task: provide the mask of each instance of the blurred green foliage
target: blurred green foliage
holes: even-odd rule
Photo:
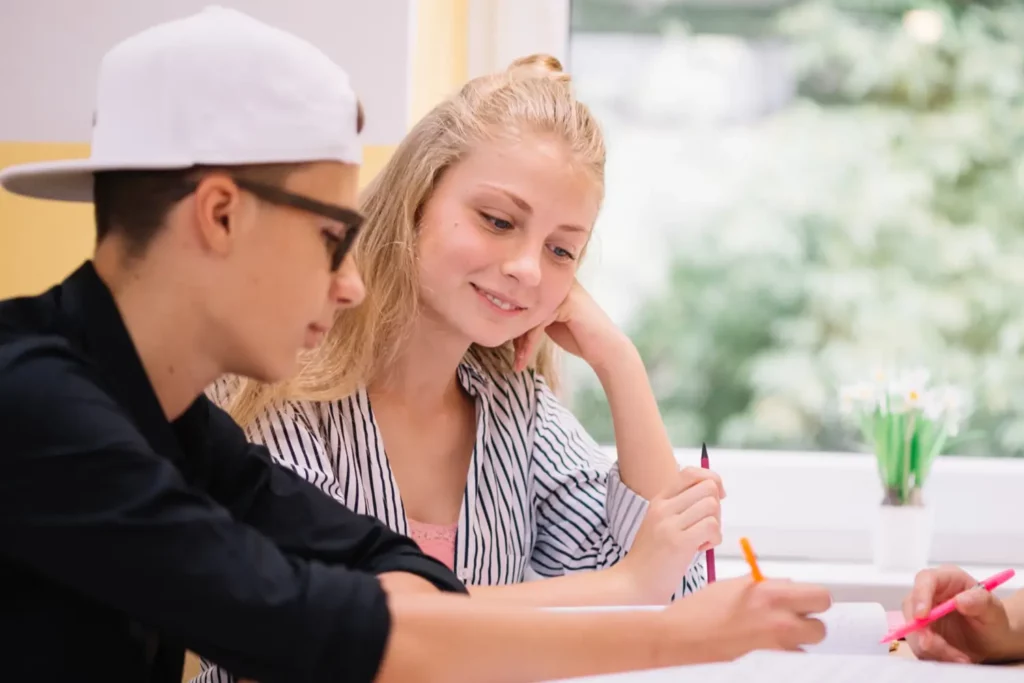
[[[989,456],[1024,455],[1024,8],[1020,2],[907,2],[895,0],[836,0],[793,3],[771,17],[771,31],[786,41],[797,74],[797,96],[777,112],[743,127],[747,146],[742,173],[721,174],[733,198],[704,220],[677,227],[667,288],[644,302],[628,330],[644,357],[674,443],[687,447],[701,442],[730,447],[841,450],[861,449],[856,432],[837,415],[839,385],[868,376],[873,366],[900,363],[928,366],[937,377],[960,384],[973,397],[973,411],[964,432],[946,451]],[[602,442],[613,441],[607,405],[599,388],[591,381],[577,389],[571,405],[586,427]]]

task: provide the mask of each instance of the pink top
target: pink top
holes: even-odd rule
[[[445,564],[450,570],[454,570],[455,540],[458,524],[444,525],[437,525],[418,522],[412,519],[408,519],[409,536],[418,544],[424,553]]]

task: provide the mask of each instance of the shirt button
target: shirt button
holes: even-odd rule
[[[458,578],[463,582],[467,582],[469,580],[470,576],[468,569],[462,568],[457,573]]]

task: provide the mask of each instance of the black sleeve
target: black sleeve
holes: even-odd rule
[[[271,474],[254,452],[235,456],[239,464],[228,473],[264,482],[248,503],[249,512],[290,546],[302,545],[281,531],[285,524],[313,525],[309,538],[338,564],[329,565],[288,553],[254,526],[234,520],[229,512],[204,492],[187,484],[178,468],[152,450],[117,404],[97,386],[81,362],[69,354],[37,356],[0,370],[0,554],[66,588],[179,639],[191,649],[243,677],[272,682],[372,681],[379,666],[391,626],[386,596],[374,574],[345,568],[345,560],[377,572],[390,561],[402,568],[403,560],[381,559],[380,548],[395,548],[399,557],[413,553],[376,526],[335,511],[333,526],[316,520],[320,505],[296,503],[306,496],[303,488],[284,474]],[[265,501],[279,493],[291,500],[281,511],[299,516],[271,523],[265,518],[279,511]],[[319,538],[319,534],[352,534],[348,539]]]
[[[412,540],[392,531],[375,517],[354,513],[294,472],[273,462],[265,447],[248,442],[243,431],[227,414],[203,397],[192,410],[200,412],[192,419],[206,419],[208,491],[237,518],[256,528],[289,554],[333,565],[342,565],[375,574],[398,571],[419,575],[443,591],[466,592],[464,584],[441,563],[424,554]]]

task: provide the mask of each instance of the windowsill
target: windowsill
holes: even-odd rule
[[[711,449],[711,466],[722,476],[728,496],[722,501],[723,539],[721,559],[738,558],[738,538],[749,536],[761,557],[784,561],[833,563],[838,566],[871,566],[875,533],[882,494],[874,458],[867,454],[850,454]],[[1024,495],[1024,459],[995,459],[942,456],[936,460],[923,495],[933,514],[929,565],[948,563],[986,567],[1024,567]],[[698,449],[676,449],[679,463],[696,467],[701,456]],[[607,448],[614,458],[614,447]]]
[[[903,572],[881,571],[871,564],[859,563],[804,561],[783,561],[761,560],[758,564],[766,576],[791,579],[795,581],[818,584],[830,588],[836,602],[879,602],[888,610],[898,610],[902,600],[913,585],[915,572]],[[716,558],[716,572],[719,579],[734,578],[750,572],[745,560],[730,558]],[[1004,585],[996,589],[996,594],[1005,597],[1024,587],[1024,567],[1015,567],[1017,574]],[[1002,566],[990,566],[976,565],[963,568],[975,578],[983,579],[1008,567]]]

